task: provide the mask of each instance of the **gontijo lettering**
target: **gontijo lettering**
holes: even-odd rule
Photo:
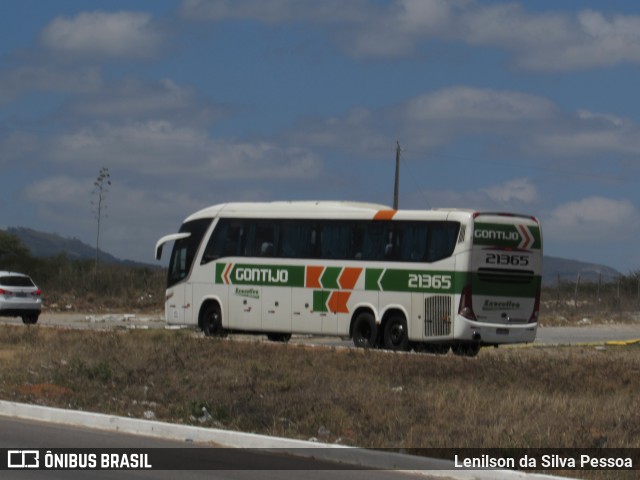
[[[285,269],[261,268],[253,267],[255,268],[245,268],[239,267],[235,269],[235,280],[238,282],[254,282],[258,283],[285,284],[289,281],[289,272]]]
[[[478,239],[503,240],[501,241],[519,241],[520,237],[519,233],[515,231],[507,232],[509,231],[504,231],[481,229],[476,229],[474,233],[474,237]]]

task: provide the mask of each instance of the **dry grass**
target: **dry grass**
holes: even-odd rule
[[[614,348],[603,351],[585,347],[553,349],[484,349],[477,358],[331,349],[205,338],[191,331],[74,331],[5,325],[0,328],[0,398],[8,400],[266,434],[377,448],[492,447],[526,448],[543,447],[640,447],[640,351],[639,347]]]

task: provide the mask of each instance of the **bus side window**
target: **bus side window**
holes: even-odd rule
[[[245,251],[245,256],[268,257],[273,257],[277,252],[280,230],[280,225],[275,221],[256,221],[251,223],[248,230],[248,234]]]
[[[426,260],[427,236],[429,226],[429,222],[406,222],[403,226],[403,232],[400,250],[400,260],[404,261],[419,262]]]
[[[285,221],[282,225],[282,233],[281,256],[285,258],[317,258],[317,239],[315,222],[303,220],[295,220],[293,221]]]
[[[321,237],[321,258],[326,259],[347,259],[352,257],[350,250],[352,249],[353,233],[354,225],[350,222],[336,221],[334,222],[327,222],[322,224]]]
[[[238,220],[221,219],[213,232],[205,249],[202,259],[201,264],[205,264],[222,257],[233,256],[238,256],[241,251],[244,227],[243,222]]]
[[[460,224],[456,222],[441,222],[432,224],[430,231],[428,246],[428,262],[434,262],[451,256],[456,246]]]
[[[365,225],[365,229],[362,249],[363,253],[362,258],[365,260],[370,260],[377,261],[394,259],[397,253],[396,236],[393,227],[392,222],[382,221],[374,221]]]

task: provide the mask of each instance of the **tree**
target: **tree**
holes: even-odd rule
[[[96,274],[98,270],[99,258],[99,246],[101,222],[102,218],[107,216],[105,212],[107,207],[105,202],[108,191],[108,186],[111,186],[110,174],[107,167],[102,167],[94,183],[94,189],[92,193],[98,200],[91,202],[95,209],[93,212],[97,221],[96,249],[95,266]]]
[[[23,245],[19,238],[7,232],[0,230],[0,258],[6,256],[12,256],[25,257],[30,254],[29,249]]]

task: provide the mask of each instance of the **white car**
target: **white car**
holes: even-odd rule
[[[0,316],[17,317],[21,317],[24,324],[35,324],[41,312],[42,303],[41,290],[37,287],[29,276],[19,273],[4,271],[0,271]]]

